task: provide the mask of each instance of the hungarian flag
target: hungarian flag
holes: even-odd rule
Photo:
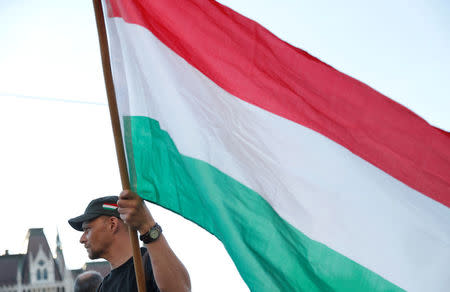
[[[450,133],[433,127],[411,111],[364,84],[338,71],[305,52],[281,40],[257,23],[216,2],[209,0],[104,0],[114,82],[125,144],[132,189],[145,199],[171,210],[196,223],[217,237],[224,245],[249,288],[254,291],[391,291],[404,289],[414,291],[450,291]]]

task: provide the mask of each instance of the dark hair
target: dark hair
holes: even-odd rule
[[[103,278],[99,272],[95,271],[86,271],[77,276],[75,280],[74,288],[74,292],[95,292],[97,288],[100,284],[102,282]]]

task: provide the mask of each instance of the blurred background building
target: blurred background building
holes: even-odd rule
[[[106,261],[87,262],[81,269],[70,270],[66,268],[61,242],[58,234],[56,238],[56,248],[55,255],[52,254],[46,237],[42,228],[33,228],[28,230],[26,237],[27,245],[27,249],[25,254],[9,254],[8,249],[0,258],[0,292],[72,292],[74,281],[77,275],[88,270],[96,270],[104,276],[108,274],[110,270],[110,264]]]

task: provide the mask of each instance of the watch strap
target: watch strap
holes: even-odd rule
[[[162,230],[161,226],[157,223],[154,223],[156,224],[152,227],[151,227],[149,231],[143,234],[139,237],[141,241],[145,244],[151,243],[157,240],[160,236],[162,232]]]

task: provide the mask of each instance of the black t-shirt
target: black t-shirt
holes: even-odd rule
[[[138,291],[134,267],[133,258],[131,257],[128,261],[123,264],[110,272],[103,280],[97,290],[101,292],[133,292]],[[141,255],[143,256],[144,270],[146,282],[146,292],[152,292],[159,291],[155,281],[151,264],[146,248],[141,248]]]

